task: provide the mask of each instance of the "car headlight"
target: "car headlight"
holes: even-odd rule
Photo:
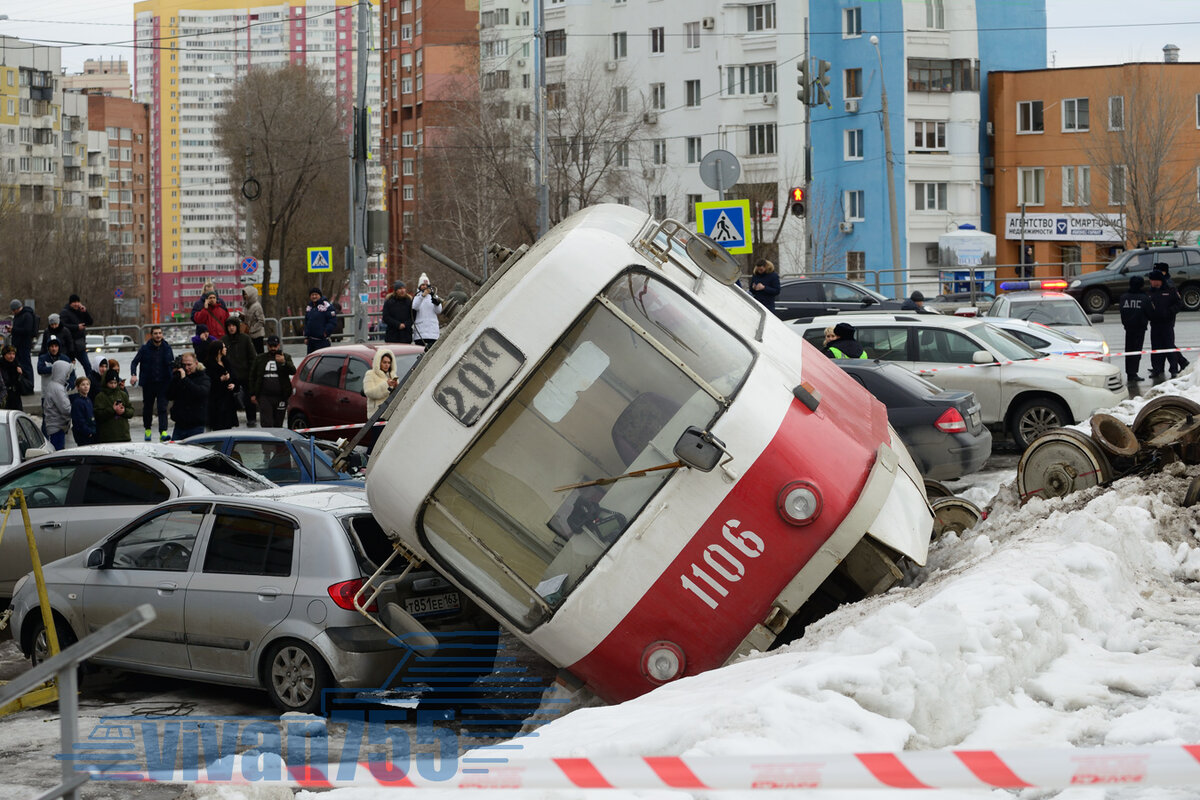
[[[1109,355],[1110,351],[1109,347],[1107,342],[1101,342],[1102,351],[1105,356]]]
[[[1081,280],[1077,279],[1070,282],[1068,289],[1069,288],[1073,289],[1078,288],[1082,285]]]
[[[1107,376],[1103,375],[1089,375],[1085,376],[1066,376],[1071,380],[1085,386],[1096,388],[1105,388],[1107,384]]]
[[[15,598],[20,591],[23,585],[29,580],[31,573],[27,573],[19,578],[15,584],[12,591],[12,596]]]
[[[647,647],[643,654],[642,661],[642,671],[648,679],[656,683],[665,683],[679,677],[683,672],[686,666],[686,659],[681,647],[669,641],[657,641]]]
[[[799,526],[808,525],[820,514],[823,503],[821,493],[817,486],[809,481],[797,480],[789,483],[782,488],[777,497],[777,508],[782,518],[790,524]]]

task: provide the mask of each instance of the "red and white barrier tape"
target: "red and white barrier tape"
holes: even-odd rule
[[[285,765],[278,755],[242,755],[197,770],[156,773],[122,773],[120,779],[177,783],[230,783],[275,782],[308,789],[350,786],[457,789],[687,789],[712,790],[785,789],[1010,789],[1113,785],[1162,786],[1200,785],[1200,745],[1166,745],[1141,747],[1081,749],[954,750],[754,757],[616,757],[495,760],[479,754],[463,757],[456,766],[443,759],[420,762],[409,772],[406,764],[387,764],[381,756],[366,762],[333,763],[324,768]]]
[[[995,361],[979,364],[961,364],[935,368],[922,368],[918,370],[918,374],[925,374],[956,369],[969,369],[981,367],[1004,366],[1019,363],[1025,364],[1048,360],[1060,357],[1094,360],[1113,359],[1136,355],[1167,354],[1165,353],[1200,351],[1200,347],[1181,347],[1177,348],[1150,350],[1115,352],[1105,355],[1098,352],[1063,354],[1055,354],[1033,359]]]
[[[309,433],[326,432],[340,430],[358,430],[365,426],[367,422],[352,424],[345,424],[329,426],[305,428],[294,429],[294,432],[304,434]],[[383,426],[387,421],[381,420],[375,423],[375,426]]]

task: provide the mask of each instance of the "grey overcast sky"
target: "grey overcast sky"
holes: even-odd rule
[[[1047,0],[1048,51],[1046,63],[1058,66],[1076,66],[1141,60],[1160,61],[1164,43],[1179,45],[1181,61],[1200,61],[1200,0]],[[10,18],[0,22],[0,32],[63,47],[63,65],[71,72],[81,71],[84,58],[132,56],[132,0],[48,0],[39,4],[23,0],[0,0],[0,12]],[[975,0],[980,3],[1019,3],[1023,0]],[[799,0],[776,0],[781,5]],[[248,6],[260,0],[244,0]]]

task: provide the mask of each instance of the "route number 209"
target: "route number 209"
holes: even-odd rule
[[[728,547],[721,543],[708,544],[702,558],[704,565],[691,563],[691,574],[680,575],[683,588],[689,590],[712,609],[716,609],[720,598],[726,597],[729,591],[726,585],[740,581],[746,572],[742,558],[753,560],[762,555],[766,545],[759,536],[751,531],[735,531],[742,524],[737,520],[728,520],[722,528],[722,535]]]

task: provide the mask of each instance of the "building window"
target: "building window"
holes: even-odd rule
[[[402,166],[402,175],[409,176],[414,175],[414,159],[408,158],[402,160],[401,164]]]
[[[667,216],[667,199],[666,195],[659,194],[661,195],[655,195],[653,199],[653,216],[657,219],[665,219]]]
[[[754,4],[747,6],[747,31],[752,32],[770,30],[776,28],[775,17],[775,2]]]
[[[865,251],[848,251],[846,254],[846,276],[848,280],[862,283],[865,278]]]
[[[408,201],[412,201],[415,197],[415,190],[413,186],[409,185],[405,185],[403,188],[403,200]]]
[[[546,54],[547,58],[554,57],[566,56],[566,33],[564,29],[556,29],[546,31]]]
[[[844,146],[844,160],[862,160],[863,156],[863,129],[852,129],[845,131]]]
[[[613,110],[618,113],[624,113],[628,111],[628,89],[624,86],[619,86],[613,88]]]
[[[700,23],[696,21],[694,22],[688,22],[684,24],[685,40],[685,48],[688,50],[698,50],[700,47]]]
[[[1123,166],[1114,166],[1109,168],[1109,205],[1121,205],[1125,204],[1127,200],[1126,190],[1127,168]]]
[[[408,94],[412,93],[413,89],[413,84],[411,78],[401,78],[401,94]]]
[[[861,16],[861,7],[848,8],[843,9],[843,38],[854,38],[861,37],[862,33]]]
[[[1124,96],[1110,96],[1108,99],[1108,130],[1113,131],[1119,131],[1124,129]]]
[[[699,79],[685,80],[685,85],[686,105],[689,107],[698,107],[701,103],[701,88]]]
[[[979,65],[977,60],[967,59],[942,59],[910,58],[907,63],[908,77],[908,87],[910,91],[931,92],[946,92],[979,91]]]
[[[547,108],[552,110],[565,108],[566,102],[566,90],[565,83],[552,83],[546,85],[546,92]]]
[[[1062,100],[1062,132],[1081,132],[1089,130],[1089,98],[1072,98]]]
[[[667,150],[666,139],[660,138],[652,140],[652,163],[656,165],[665,165],[667,162]]]
[[[935,183],[915,183],[915,211],[947,211],[947,195],[948,185],[945,181]]]
[[[726,67],[726,95],[731,96],[747,94],[759,94],[776,92],[776,65],[772,63],[759,63]]]
[[[414,135],[412,131],[406,131],[401,133],[401,147],[412,147],[414,144]]]
[[[927,151],[946,150],[946,125],[945,121],[918,120],[914,122],[914,151]]]
[[[666,108],[665,93],[665,83],[654,83],[650,85],[650,107],[654,110],[662,110]]]
[[[685,141],[686,147],[686,163],[691,164],[698,163],[703,158],[701,137],[686,137]]]
[[[697,204],[703,202],[703,196],[699,194],[688,194],[686,202],[687,223],[692,223],[696,222],[696,210],[695,208]],[[1198,168],[1198,181],[1200,181],[1200,168]]]
[[[663,27],[650,28],[650,52],[653,54],[661,54],[665,52],[665,35]]]
[[[626,168],[629,166],[629,146],[627,142],[621,142],[614,145],[613,149],[612,162],[615,167]]]
[[[1044,205],[1045,173],[1044,168],[1018,168],[1018,205],[1024,204],[1029,205]]]
[[[1063,178],[1062,189],[1062,205],[1078,205],[1085,206],[1090,203],[1090,166],[1064,166],[1062,173]]]
[[[844,69],[844,91],[843,95],[845,99],[854,99],[862,97],[862,68]]]
[[[614,32],[612,35],[612,57],[617,60],[626,58],[627,54],[627,36],[626,32]]]
[[[945,28],[945,19],[944,0],[925,0],[926,16],[926,27],[930,29],[941,30]]]
[[[865,212],[864,203],[865,198],[863,190],[848,190],[843,192],[844,200],[844,213],[846,221],[863,221]]]
[[[749,140],[749,155],[772,155],[776,153],[776,124],[760,124],[748,126]]]
[[[1044,132],[1043,107],[1043,101],[1023,101],[1018,103],[1018,117],[1017,134],[1036,133]]]
[[[400,32],[400,37],[401,41],[412,41],[412,27],[409,25],[401,25]]]

